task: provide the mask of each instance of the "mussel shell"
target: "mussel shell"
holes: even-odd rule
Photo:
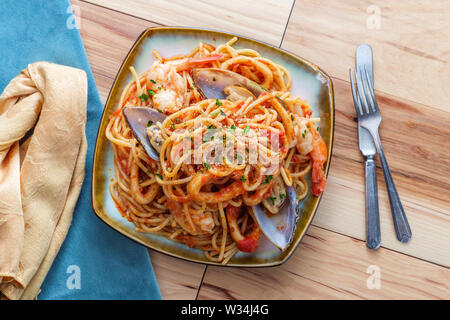
[[[151,121],[155,124],[158,122],[163,122],[167,116],[153,109],[146,107],[124,107],[123,112],[125,119],[131,130],[133,135],[143,147],[148,155],[153,159],[157,161],[160,159],[158,151],[154,149],[149,140],[147,133],[147,129],[149,121]]]
[[[191,73],[194,83],[201,93],[205,98],[222,99],[226,99],[226,95],[224,91],[225,88],[231,86],[241,86],[249,90],[257,98],[262,92],[266,91],[262,86],[251,80],[234,72],[222,69],[214,68],[203,68],[201,69],[192,69]]]
[[[286,203],[281,207],[280,212],[272,216],[268,216],[263,210],[261,205],[254,206],[252,207],[253,215],[265,236],[278,248],[283,251],[288,247],[292,240],[294,235],[298,217],[298,212],[297,195],[295,189],[292,187],[286,187]]]

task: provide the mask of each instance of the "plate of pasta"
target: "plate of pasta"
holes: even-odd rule
[[[334,99],[332,81],[319,67],[286,51],[258,41],[224,32],[191,28],[156,27],[145,30],[134,44],[121,66],[107,100],[97,136],[92,179],[92,206],[98,217],[117,231],[150,248],[189,261],[219,265],[245,267],[264,267],[282,264],[292,255],[310,224],[325,189],[333,142],[334,122]],[[294,218],[286,246],[280,250],[262,223],[286,214],[293,211]],[[286,231],[287,225],[278,222],[274,230]],[[131,110],[138,115],[131,121]]]

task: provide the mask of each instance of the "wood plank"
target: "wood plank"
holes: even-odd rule
[[[448,0],[422,1],[409,0],[401,1],[382,0],[378,1],[343,1],[307,0],[305,1],[296,1],[283,42],[282,47],[299,55],[320,66],[331,75],[345,80],[349,79],[348,68],[354,66],[354,58],[357,45],[367,43],[372,46],[374,53],[375,86],[378,90],[450,112],[450,43],[447,38],[450,33],[450,13]],[[376,20],[378,15],[380,23],[378,30],[371,22]]]
[[[393,176],[413,232],[412,240],[405,245],[396,240],[384,179],[380,165],[377,158],[378,167],[377,171],[378,179],[382,240],[383,246],[443,265],[450,266],[450,205],[448,193],[450,189],[450,159],[448,155],[450,136],[450,113],[442,112],[436,117],[436,109],[408,101],[396,98],[383,93],[376,92],[383,119],[380,129],[380,134]],[[348,82],[333,78],[336,96],[336,110],[335,137],[328,184],[313,224],[331,230],[360,239],[365,239],[364,189],[364,173],[363,158],[358,150],[357,130],[354,107]]]
[[[104,103],[120,66],[133,43],[143,30],[156,24],[77,0],[71,0],[72,5],[79,6],[81,15],[81,25],[80,32],[101,98]],[[195,299],[205,267],[202,265],[184,261],[149,250],[155,273],[164,299]]]
[[[196,298],[199,288],[200,290],[201,280],[206,267],[205,265],[184,261],[149,249],[151,260],[163,299],[174,300],[192,300]]]
[[[181,0],[166,1],[162,0],[86,0],[93,3],[154,22],[170,26],[183,26],[200,27],[227,31],[251,37],[268,42],[272,44],[279,45],[281,41],[292,5],[294,0],[263,0],[256,3],[252,0],[230,0],[226,1],[214,0],[203,1],[197,0],[192,0],[188,2]]]
[[[255,299],[259,300],[276,299],[450,299],[450,270],[430,263],[382,248],[375,252],[366,248],[363,242],[322,229],[313,226],[309,230],[299,247],[291,258],[281,267],[256,269],[208,267],[199,295],[199,299]],[[371,274],[366,272],[371,265],[379,268],[380,289],[368,288],[367,283]]]

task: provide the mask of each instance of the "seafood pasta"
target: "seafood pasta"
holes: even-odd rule
[[[110,186],[110,192],[121,214],[134,224],[139,232],[160,234],[189,246],[203,250],[208,259],[226,264],[237,251],[251,252],[256,249],[262,231],[252,217],[252,206],[261,205],[268,215],[276,215],[286,200],[286,186],[291,186],[297,191],[298,201],[307,195],[309,188],[304,176],[312,170],[312,194],[316,196],[321,194],[326,184],[323,167],[327,159],[327,149],[317,126],[318,118],[313,117],[307,102],[290,94],[291,78],[287,70],[251,49],[233,49],[234,39],[217,47],[202,42],[188,54],[164,58],[154,51],[157,59],[150,69],[139,75],[130,67],[134,79],[123,91],[119,105],[110,118],[106,133],[114,148],[115,180]],[[205,99],[194,83],[191,73],[192,68],[219,68],[237,73],[259,84],[266,90],[257,97],[246,90],[231,87],[227,89],[227,99]],[[161,123],[148,123],[148,138],[160,155],[159,161],[152,160],[133,136],[121,110],[126,106],[152,107],[168,117]]]

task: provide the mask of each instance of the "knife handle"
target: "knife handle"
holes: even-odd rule
[[[366,199],[365,203],[366,219],[366,244],[368,248],[376,250],[380,247],[381,243],[380,225],[377,187],[376,168],[373,156],[366,157],[365,166],[365,191]]]

